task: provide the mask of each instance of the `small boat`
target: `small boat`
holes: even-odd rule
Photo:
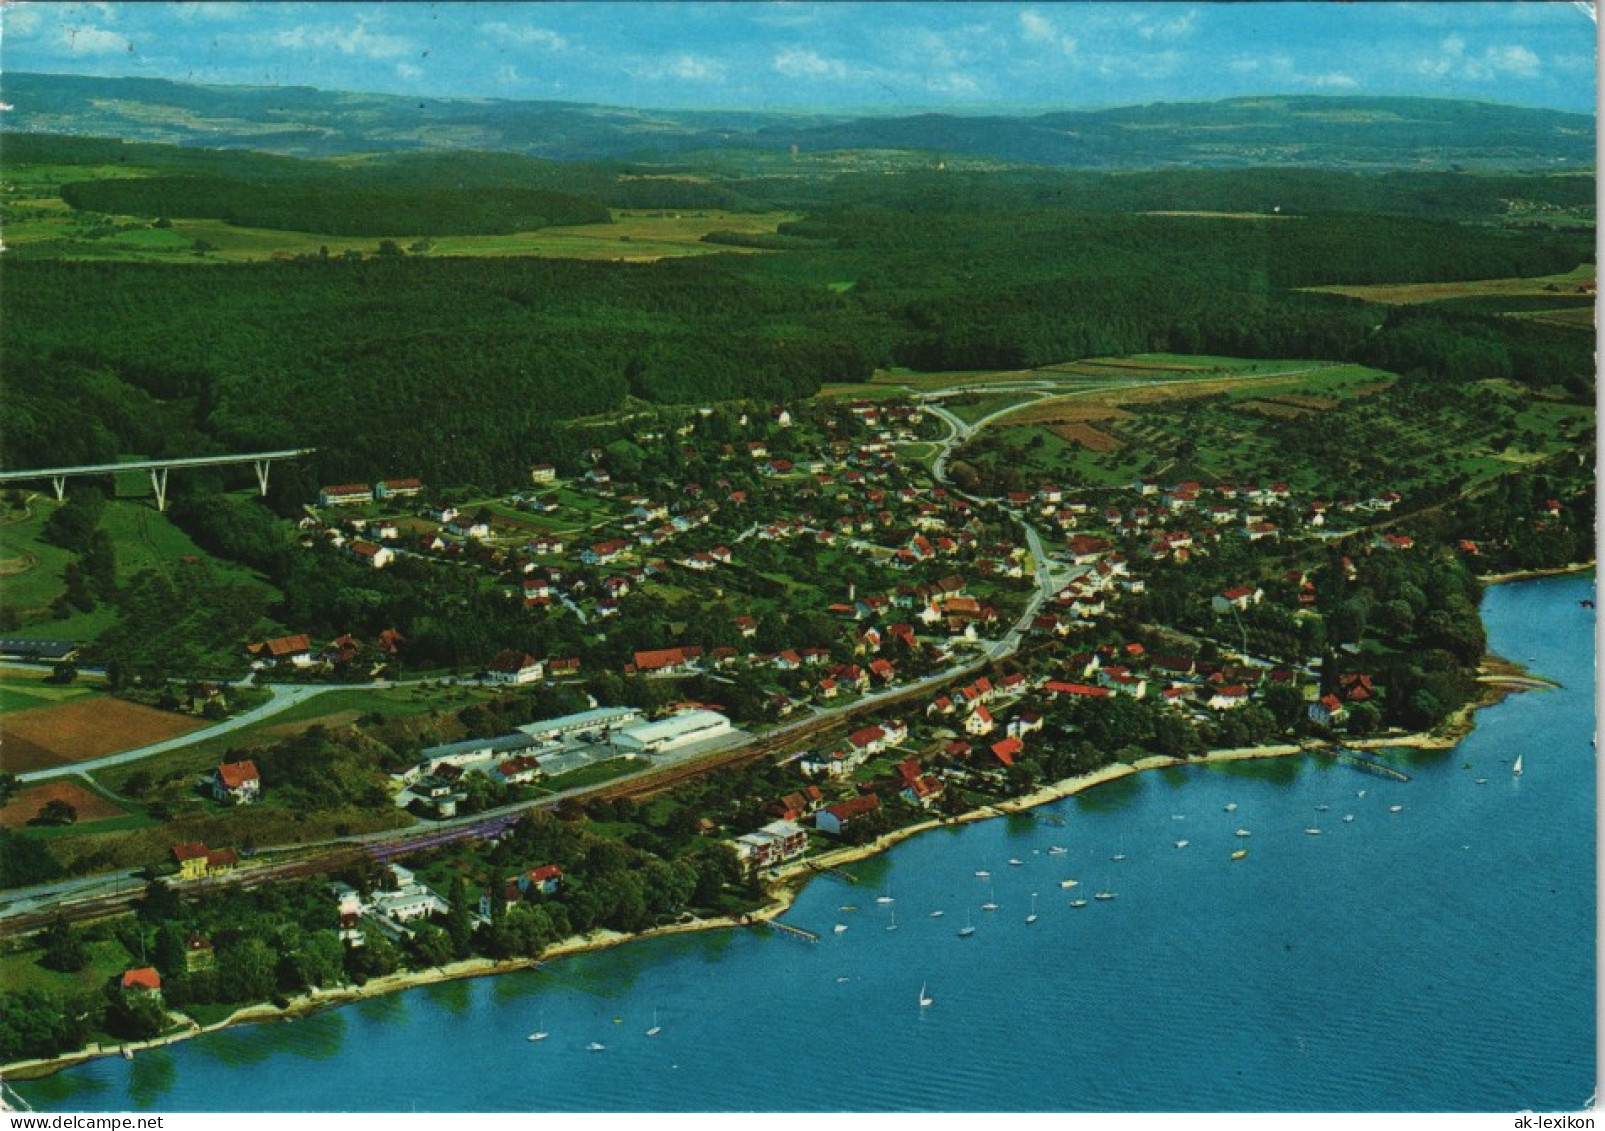
[[[1023,866],[1023,861],[1017,858],[1011,858],[1006,862],[1011,866]]]
[[[836,979],[837,984],[847,983],[851,981],[850,977],[846,976],[838,976]]]
[[[1316,811],[1320,812],[1324,812],[1329,810],[1331,806],[1324,804],[1320,804],[1315,806]]]
[[[889,895],[884,895],[877,897],[876,902],[878,904],[890,904],[895,902],[895,899]]]
[[[1175,847],[1179,849],[1187,847],[1190,842],[1184,838],[1175,842]]]
[[[1240,828],[1235,831],[1235,836],[1242,838],[1246,838],[1252,835],[1251,831],[1244,828]]]
[[[1186,816],[1184,815],[1173,814],[1170,818],[1174,821],[1181,821],[1186,820]]]
[[[1401,811],[1404,806],[1397,804],[1389,807],[1389,813],[1397,813]]]
[[[895,910],[893,910],[891,914],[891,919],[885,929],[888,931],[893,931],[897,930],[897,924],[895,918]]]
[[[1115,862],[1123,861],[1128,857],[1123,853],[1112,855],[1111,860]]]
[[[978,878],[991,878],[991,872],[984,870],[978,870],[973,873]]]
[[[1240,849],[1230,854],[1230,859],[1235,861],[1244,859],[1248,854],[1248,850],[1244,849]]]
[[[839,934],[847,931],[848,929],[847,925],[843,924],[835,924],[833,928],[833,933]]]
[[[605,1051],[606,1046],[600,1042],[592,1041],[587,1046],[587,1051],[596,1052]]]
[[[996,901],[995,896],[995,886],[993,886],[987,902],[981,905],[981,909],[985,911],[997,911],[999,906]]]
[[[1357,797],[1363,798],[1367,795],[1367,790],[1363,789],[1357,790]]]
[[[1354,814],[1347,814],[1342,818],[1345,823],[1352,823],[1355,819]]]
[[[1057,856],[1067,854],[1069,850],[1066,846],[1055,845],[1048,848],[1048,854]]]
[[[844,905],[838,908],[843,912],[855,912],[859,910],[859,907],[855,905]]]
[[[1519,776],[1523,773],[1522,764],[1522,755],[1518,754],[1513,765],[1513,769],[1512,771],[1514,776]]]
[[[1104,890],[1094,893],[1094,899],[1100,901],[1110,901],[1116,899],[1116,893],[1111,890]]]
[[[1489,779],[1485,778],[1477,778],[1474,784],[1486,784]]]
[[[1031,910],[1025,920],[1027,924],[1035,923],[1038,919],[1038,915],[1036,911],[1036,904],[1037,892],[1031,893]]]
[[[1079,881],[1071,879],[1060,880],[1059,886],[1064,889],[1072,888],[1078,885]]]
[[[1304,829],[1304,832],[1309,835],[1321,835],[1322,831],[1319,827],[1312,826]]]
[[[128,1060],[134,1059],[134,1052],[125,1046],[121,1050],[121,1055],[123,1059]]]
[[[969,911],[966,911],[966,925],[957,932],[959,937],[969,937],[974,934],[975,928],[970,921]]]
[[[938,909],[930,912],[928,917],[935,918],[943,917],[945,914],[945,910]]]
[[[657,1010],[655,1008],[654,1013],[653,1025],[644,1034],[649,1037],[654,1037],[660,1034],[662,1029],[659,1023]]]
[[[538,1042],[546,1039],[549,1035],[544,1026],[544,1013],[542,1013],[538,1029],[528,1035],[527,1041],[532,1042]]]
[[[927,993],[926,985],[922,983],[919,996],[919,1007],[926,1008],[933,1004],[933,1000]]]
[[[1079,897],[1078,898],[1070,901],[1068,905],[1073,908],[1083,908],[1087,906],[1089,902],[1085,897]]]
[[[1228,802],[1224,807],[1224,811],[1229,812],[1234,812],[1237,808],[1237,803],[1233,802]]]

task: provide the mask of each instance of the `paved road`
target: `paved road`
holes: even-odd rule
[[[409,686],[433,680],[385,681],[362,684],[261,684],[273,695],[269,701],[256,708],[212,726],[170,739],[95,759],[18,774],[19,780],[25,783],[96,772],[101,769],[124,764],[219,737],[274,716],[317,695],[336,690],[379,690]]]

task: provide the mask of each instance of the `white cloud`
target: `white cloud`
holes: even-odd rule
[[[1356,88],[1359,84],[1352,76],[1339,72],[1332,72],[1324,74],[1300,76],[1301,81],[1318,88],[1330,88],[1349,89]]]
[[[1037,11],[1027,9],[1019,14],[1019,21],[1021,38],[1026,42],[1054,46],[1066,54],[1073,54],[1077,48],[1076,38],[1066,34],[1062,34],[1055,23]]]
[[[132,51],[132,45],[126,37],[118,33],[88,25],[62,27],[59,36],[59,43],[69,53],[75,55],[109,55]]]
[[[1239,57],[1231,61],[1228,65],[1229,70],[1237,74],[1247,74],[1257,72],[1260,68],[1260,63],[1258,59],[1250,57]]]
[[[812,51],[790,48],[776,55],[772,64],[773,69],[784,76],[796,78],[845,78],[849,72],[847,66],[839,61],[827,59]]]
[[[423,69],[412,64],[406,63],[398,63],[395,68],[396,73],[400,78],[411,81],[422,77],[424,73]]]
[[[568,40],[560,34],[545,28],[513,25],[503,22],[493,22],[481,25],[480,30],[491,37],[524,46],[537,46],[553,51],[560,51],[568,47]]]
[[[686,54],[681,54],[652,63],[636,66],[628,71],[633,77],[652,80],[667,78],[695,82],[720,82],[725,76],[725,66],[714,60]]]
[[[1520,77],[1536,77],[1540,69],[1540,59],[1532,50],[1520,45],[1510,45],[1505,47],[1491,48],[1484,55],[1489,66],[1497,73],[1511,74]]]
[[[512,85],[520,83],[522,79],[514,65],[510,64],[503,64],[497,68],[494,74],[494,82],[499,85]]]
[[[1503,78],[1536,78],[1541,70],[1541,58],[1525,45],[1513,44],[1487,48],[1479,55],[1468,55],[1466,41],[1458,35],[1450,35],[1440,42],[1438,54],[1418,58],[1413,66],[1417,72],[1432,77],[1454,76],[1479,82],[1488,82]]]
[[[40,13],[34,4],[0,5],[0,30],[7,34],[22,36],[29,36],[38,30],[40,22]]]
[[[933,92],[945,94],[977,94],[980,90],[980,84],[973,76],[957,72],[950,73],[929,79],[926,83],[927,88]]]
[[[1190,9],[1184,14],[1172,19],[1155,22],[1144,20],[1137,27],[1138,33],[1144,40],[1161,39],[1174,39],[1185,38],[1191,34],[1197,19],[1197,9]]]
[[[174,5],[171,10],[176,17],[187,22],[197,20],[232,20],[249,15],[250,9],[245,5],[233,2],[214,2],[214,0],[185,0]]]
[[[275,45],[293,50],[334,50],[345,55],[376,59],[387,59],[412,54],[415,48],[409,41],[401,37],[370,30],[366,22],[360,21],[350,28],[310,28],[302,26],[278,33],[274,38]]]

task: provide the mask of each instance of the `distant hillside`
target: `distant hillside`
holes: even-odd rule
[[[932,157],[1109,170],[1178,167],[1296,166],[1365,169],[1592,169],[1596,121],[1587,115],[1461,101],[1400,98],[1261,97],[1010,117],[939,114],[885,117],[719,111],[651,111],[563,102],[433,98],[323,91],[304,87],[217,87],[145,79],[11,73],[0,77],[0,97],[14,106],[2,123],[6,132],[61,133],[317,156],[380,150],[472,149],[510,152],[564,161],[649,160],[767,155],[778,163],[829,150],[919,151]]]

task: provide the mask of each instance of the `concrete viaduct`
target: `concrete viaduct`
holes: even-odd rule
[[[225,466],[253,465],[261,494],[266,495],[269,468],[272,463],[315,453],[316,449],[308,448],[255,453],[149,460],[118,463],[0,472],[0,484],[50,479],[58,501],[64,498],[67,481],[72,478],[95,476],[134,471],[149,471],[158,511],[165,511],[168,472],[172,469]]]

